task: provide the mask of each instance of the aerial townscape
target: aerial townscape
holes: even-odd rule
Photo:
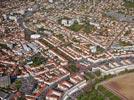
[[[134,100],[134,0],[0,0],[0,100]]]

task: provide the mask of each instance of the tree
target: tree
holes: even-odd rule
[[[15,86],[17,89],[18,90],[19,90],[22,84],[21,80],[16,80],[15,82]]]
[[[70,66],[70,70],[73,72],[77,72],[78,70],[77,66],[75,65],[77,64],[71,64]]]

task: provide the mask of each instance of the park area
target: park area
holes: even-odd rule
[[[134,100],[134,73],[130,73],[128,74],[122,75],[111,79],[103,83],[103,86],[108,90],[109,90],[120,97],[121,99],[122,100]]]

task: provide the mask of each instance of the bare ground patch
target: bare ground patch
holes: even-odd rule
[[[120,97],[122,98],[120,99],[127,100],[134,100],[134,73],[130,73],[128,74],[122,75],[114,78],[107,81],[103,84],[104,86],[105,87]]]

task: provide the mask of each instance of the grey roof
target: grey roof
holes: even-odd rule
[[[0,87],[8,86],[10,83],[10,77],[8,76],[1,76],[0,79]]]
[[[116,20],[129,22],[133,23],[134,21],[134,16],[131,16],[119,13],[116,11],[109,11],[111,12],[107,12],[106,15],[109,16],[116,18]]]
[[[2,91],[0,91],[0,99],[5,99],[9,94]]]

